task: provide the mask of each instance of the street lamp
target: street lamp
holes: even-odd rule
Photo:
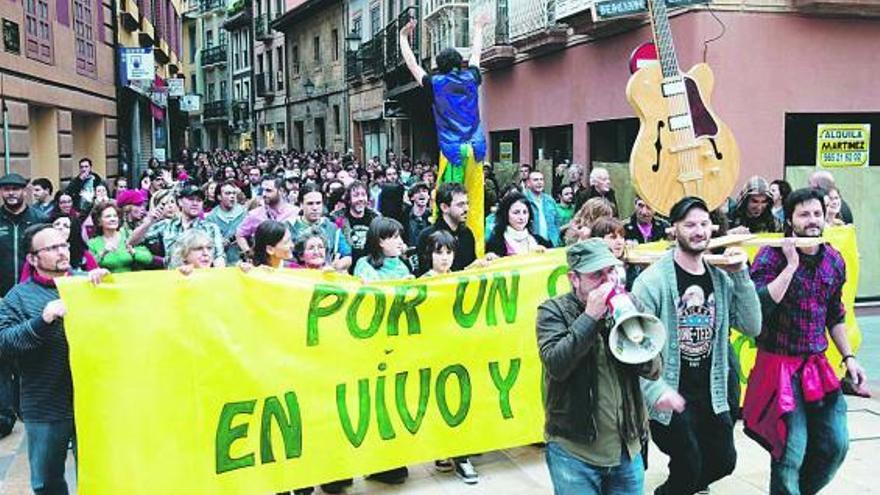
[[[348,52],[357,52],[360,46],[361,41],[361,37],[359,32],[353,29],[350,34],[345,37],[346,46]]]
[[[307,98],[311,98],[314,92],[315,86],[309,78],[307,77],[305,82],[303,84],[303,88],[305,91]]]
[[[303,84],[303,88],[305,92],[307,98],[306,109],[306,117],[310,117],[310,109],[308,101],[312,96],[314,92],[315,86],[307,76]]]

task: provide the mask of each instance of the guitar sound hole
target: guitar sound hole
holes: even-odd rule
[[[661,119],[657,123],[657,138],[654,144],[656,155],[656,160],[652,167],[652,172],[659,172],[660,168],[660,154],[662,149],[661,136],[661,129],[666,125]]]
[[[709,140],[713,148],[714,154],[716,159],[718,160],[722,160],[723,158],[723,153],[721,153],[718,149],[717,144],[715,138],[710,138]]]

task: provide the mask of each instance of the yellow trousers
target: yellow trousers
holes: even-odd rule
[[[468,215],[466,224],[471,230],[475,238],[476,248],[476,254],[478,258],[484,257],[485,243],[484,227],[485,223],[484,206],[484,179],[483,164],[475,159],[472,147],[468,145],[466,158],[463,164],[464,171],[463,180],[463,185],[467,192],[468,200]],[[452,166],[444,155],[440,153],[437,187],[444,182],[447,167]]]

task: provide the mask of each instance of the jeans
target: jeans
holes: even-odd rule
[[[811,495],[817,493],[830,482],[846,456],[849,441],[846,414],[847,406],[842,394],[837,393],[817,404],[804,404],[799,379],[796,374],[793,388],[796,407],[785,419],[788,429],[785,451],[780,459],[771,461],[770,493],[785,495]]]
[[[728,413],[715,414],[710,405],[693,401],[688,403],[682,413],[674,413],[668,426],[652,420],[650,426],[653,439],[659,449],[669,457],[669,476],[664,484],[657,488],[654,494],[689,495],[707,489],[710,484],[732,473],[735,467],[737,457],[734,445],[733,430],[733,423]]]
[[[574,456],[554,442],[548,442],[546,449],[546,459],[555,495],[586,495],[595,494],[624,495],[641,494],[644,490],[644,467],[641,455],[638,454],[630,460],[624,448],[618,467],[600,467],[589,464]]]
[[[72,440],[74,447],[74,454],[76,454],[76,448],[75,429],[73,419],[53,422],[25,422],[28,445],[28,456],[31,474],[31,482],[32,488],[37,495],[68,495],[68,490],[64,475],[68,446]]]

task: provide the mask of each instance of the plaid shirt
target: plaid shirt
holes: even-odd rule
[[[760,348],[773,353],[788,355],[805,355],[825,352],[828,346],[826,330],[845,320],[845,308],[840,297],[845,280],[845,262],[838,251],[826,244],[822,246],[816,255],[811,256],[800,253],[800,263],[782,300],[778,304],[770,297],[767,285],[777,278],[788,263],[780,248],[763,247],[756,255],[751,270],[751,275],[762,303],[763,321],[762,331],[757,340]]]
[[[161,239],[165,252],[166,266],[171,258],[174,249],[179,238],[185,230],[182,221],[178,216],[174,218],[162,220],[150,226],[145,236],[147,241],[153,241],[157,239]],[[190,228],[205,232],[211,239],[214,246],[212,259],[222,258],[225,262],[226,260],[222,234],[219,227],[214,223],[197,217],[192,223]]]

